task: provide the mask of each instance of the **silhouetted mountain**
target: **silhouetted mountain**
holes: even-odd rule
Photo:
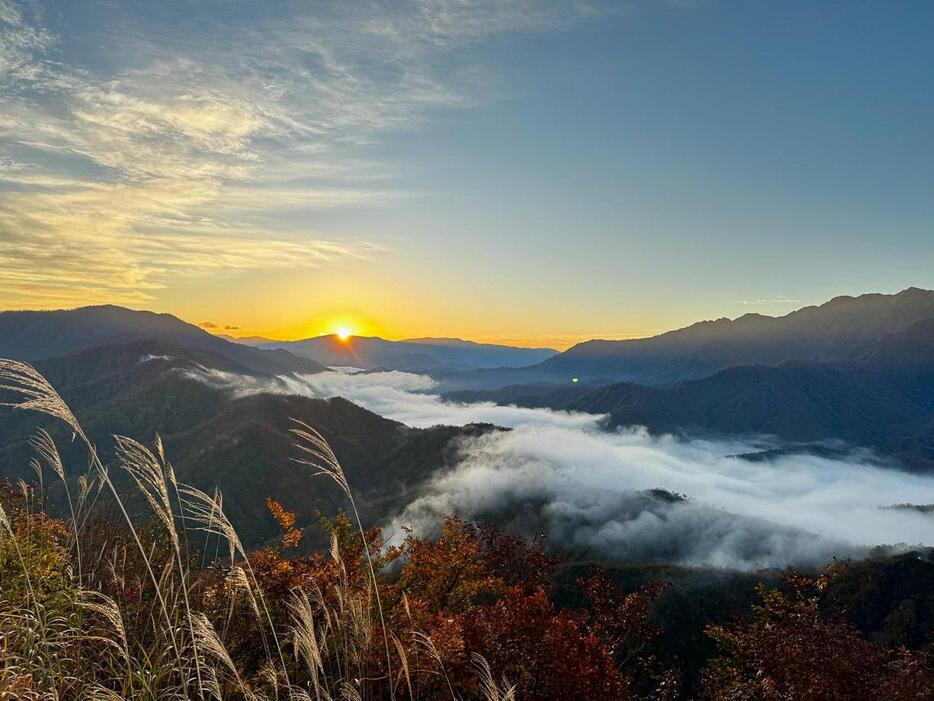
[[[668,431],[697,427],[732,433],[770,434],[797,441],[814,441],[836,438],[864,445],[877,445],[884,437],[886,430],[894,424],[902,424],[921,418],[923,410],[880,375],[854,366],[805,363],[791,363],[780,367],[747,366],[728,369],[701,380],[686,381],[669,388],[654,388],[628,384],[620,384],[601,388],[569,404],[568,408],[609,414],[613,425],[643,424],[657,430]]]
[[[284,349],[328,366],[350,366],[368,369],[383,369],[422,372],[442,370],[468,370],[480,368],[519,367],[536,364],[556,354],[552,349],[535,349],[476,343],[459,339],[436,339],[432,338],[397,341],[389,341],[376,337],[353,336],[343,340],[333,334],[296,341],[274,341],[255,345],[268,349]]]
[[[343,401],[268,394],[242,397],[194,378],[202,369],[267,375],[321,369],[319,364],[281,349],[270,351],[230,343],[172,317],[111,307],[96,307],[64,312],[11,312],[0,314],[0,356],[31,360],[61,392],[105,454],[113,432],[150,441],[155,430],[163,435],[180,478],[205,489],[221,486],[231,515],[247,540],[255,543],[274,533],[272,520],[265,518],[264,498],[272,495],[307,522],[315,509],[331,512],[344,502],[335,487],[294,462],[289,420],[293,416],[316,426],[335,445],[370,523],[381,520],[414,494],[431,473],[452,461],[459,436],[488,429],[483,427],[411,429]],[[876,295],[842,299],[777,319],[758,317],[703,324],[659,337],[659,368],[697,372],[707,363],[756,352],[775,360],[783,353],[804,352],[831,360],[800,360],[729,367],[700,378],[653,386],[630,383],[527,384],[489,392],[462,392],[454,397],[609,414],[610,425],[643,424],[656,431],[706,431],[724,434],[770,434],[803,444],[837,439],[895,456],[914,469],[934,470],[934,317],[909,324],[906,320],[926,313],[934,293],[910,290],[894,296]],[[356,337],[346,344],[331,336],[300,342],[335,354],[324,359],[328,364],[366,366],[393,363],[402,369],[505,349],[443,339],[392,342]],[[28,438],[38,420],[34,414],[0,411],[0,433],[11,437],[0,449],[0,473],[27,474]],[[72,469],[80,472],[87,462],[59,425],[57,432]],[[622,350],[622,356],[639,357],[649,369],[648,351]],[[571,352],[537,365],[538,371]],[[685,350],[678,361],[679,337]],[[528,370],[511,370],[528,379]],[[768,339],[786,350],[773,350]],[[468,355],[438,355],[443,351]]]
[[[888,335],[901,333],[918,322],[934,318],[934,291],[909,288],[895,295],[867,294],[856,297],[841,296],[819,306],[806,307],[781,317],[748,314],[734,320],[726,319],[699,322],[688,327],[649,338],[618,341],[592,340],[577,345],[533,367],[516,370],[489,370],[442,377],[448,389],[481,389],[533,382],[569,382],[575,377],[585,383],[634,382],[651,385],[662,385],[688,379],[697,379],[733,366],[758,364],[775,365],[792,360],[831,362],[858,360]]]
[[[489,429],[481,427],[413,429],[379,416],[340,398],[326,400],[276,394],[241,396],[195,379],[191,373],[206,361],[205,352],[154,340],[94,347],[72,355],[34,363],[64,397],[107,461],[113,459],[111,433],[126,435],[148,443],[158,431],[164,441],[179,480],[210,491],[216,486],[223,491],[225,508],[246,544],[255,545],[276,533],[276,527],[266,511],[265,498],[271,496],[299,515],[299,526],[313,522],[316,509],[328,515],[347,505],[344,497],[328,478],[314,476],[312,469],[294,461],[299,455],[289,432],[292,417],[314,425],[337,451],[367,522],[378,523],[405,504],[429,475],[452,461],[460,437]],[[32,477],[26,465],[31,452],[26,440],[40,424],[54,433],[71,476],[81,475],[87,464],[86,456],[61,423],[34,413],[1,409],[0,434],[7,437],[0,449],[0,475]]]
[[[896,383],[911,398],[923,406],[934,411],[934,393],[932,389],[934,374],[934,318],[913,325],[901,332],[888,335],[863,355],[861,360],[864,364],[878,368]]]
[[[307,358],[299,357],[282,350],[261,350],[233,343],[210,334],[171,315],[129,309],[109,305],[57,311],[12,311],[0,313],[0,357],[23,360],[31,362],[75,353],[95,346],[148,340],[171,344],[200,354],[206,365],[247,373],[276,374],[291,372],[313,373],[323,371],[323,367]]]
[[[244,345],[253,346],[259,346],[265,344],[276,343],[273,339],[257,336],[234,337],[228,334],[216,334],[217,336],[226,340]]]
[[[687,380],[663,388],[622,382],[600,387],[545,385],[516,385],[492,391],[461,391],[445,395],[457,401],[483,401],[607,414],[609,426],[643,425],[656,432],[682,432],[701,431],[729,434],[773,435],[794,442],[818,442],[836,439],[857,446],[869,447],[899,459],[906,466],[922,470],[934,470],[934,319],[915,324],[901,333],[887,335],[863,352],[858,361],[831,363],[792,361],[776,366],[755,365],[732,367],[698,380]]]

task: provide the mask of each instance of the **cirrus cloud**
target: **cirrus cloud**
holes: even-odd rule
[[[389,5],[381,3],[259,4],[252,7],[183,2],[136,6],[89,2],[75,6],[1,0],[0,15],[0,301],[5,308],[105,301],[142,304],[180,275],[216,276],[249,269],[304,268],[369,257],[383,251],[364,232],[326,236],[304,223],[320,208],[376,206],[410,194],[387,186],[393,168],[371,157],[368,147],[392,131],[417,128],[434,110],[456,108],[482,100],[486,87],[471,64],[452,70],[443,59],[448,52],[502,32],[559,29],[587,14],[575,3],[418,0]]]

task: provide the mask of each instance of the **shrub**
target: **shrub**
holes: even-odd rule
[[[891,701],[930,698],[934,692],[934,676],[931,651],[887,650],[865,641],[840,612],[834,615],[821,612],[820,596],[837,573],[832,569],[820,577],[813,579],[788,571],[784,589],[760,587],[761,604],[754,608],[752,618],[729,626],[713,626],[707,632],[717,643],[721,654],[709,664],[704,681],[706,696],[718,700],[763,699],[864,700],[887,699]]]

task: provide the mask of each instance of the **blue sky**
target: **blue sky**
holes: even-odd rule
[[[337,323],[393,337],[435,335],[566,345],[581,338],[641,335],[712,317],[781,313],[840,294],[934,286],[934,2],[512,2],[436,0],[344,3],[144,2],[0,2],[0,307],[57,307],[106,302],[173,312],[191,321],[239,327],[233,331],[295,337],[325,331]]]

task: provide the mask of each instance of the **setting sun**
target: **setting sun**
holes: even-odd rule
[[[341,326],[336,329],[334,333],[341,341],[346,341],[354,334],[351,328],[345,326]]]

